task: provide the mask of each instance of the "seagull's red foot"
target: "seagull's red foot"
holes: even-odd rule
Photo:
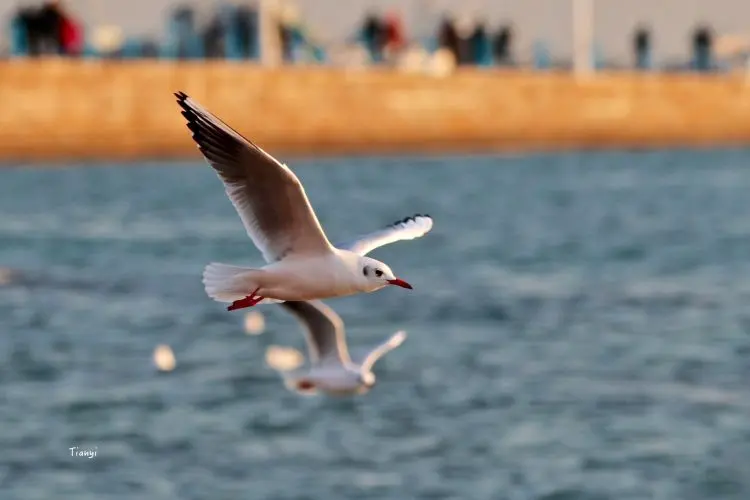
[[[301,380],[297,382],[297,389],[301,391],[309,391],[315,388],[315,384],[311,381],[307,380]]]
[[[228,311],[231,311],[254,306],[263,300],[264,297],[255,295],[258,290],[257,288],[252,294],[242,299],[235,301],[229,306],[227,308]]]

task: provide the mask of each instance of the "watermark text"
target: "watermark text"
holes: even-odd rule
[[[93,459],[97,456],[98,447],[88,448],[83,448],[78,446],[74,446],[69,448],[71,457],[77,457]]]

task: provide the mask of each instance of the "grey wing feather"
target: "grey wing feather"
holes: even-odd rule
[[[382,246],[399,241],[406,240],[411,240],[423,236],[431,230],[433,225],[433,220],[428,214],[417,214],[416,215],[397,221],[385,228],[362,236],[353,241],[337,246],[342,249],[348,250],[363,256],[375,249]]]
[[[287,301],[279,304],[298,319],[304,326],[308,348],[308,356],[311,363],[315,364],[329,360],[334,360],[343,364],[349,364],[351,361],[346,343],[343,321],[331,308],[319,301]]]
[[[241,218],[248,234],[267,262],[280,260],[289,253],[316,254],[330,251],[331,247],[310,204],[303,187],[292,171],[201,106],[184,93],[178,91],[175,95],[198,148],[223,182],[227,194]]]

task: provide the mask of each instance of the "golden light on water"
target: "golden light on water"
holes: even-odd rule
[[[265,321],[264,317],[262,313],[257,311],[251,311],[246,314],[244,322],[245,332],[250,335],[258,335],[264,332],[265,326]]]
[[[266,362],[271,368],[281,371],[288,371],[296,369],[304,363],[304,355],[298,350],[294,348],[272,345],[267,348],[265,356]]]
[[[161,371],[172,371],[176,365],[176,360],[172,350],[168,345],[161,344],[154,349],[153,360],[156,367]]]

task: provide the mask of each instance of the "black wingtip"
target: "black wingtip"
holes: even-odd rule
[[[188,127],[193,133],[198,133],[200,126],[196,122],[198,118],[196,112],[191,105],[186,102],[189,97],[183,92],[179,91],[174,93],[175,97],[176,95],[178,105],[182,108],[181,115],[186,119]]]
[[[395,221],[392,225],[395,225],[406,224],[410,222],[416,222],[416,219],[422,217],[430,218],[430,215],[418,213],[411,216],[406,217],[403,219]]]

